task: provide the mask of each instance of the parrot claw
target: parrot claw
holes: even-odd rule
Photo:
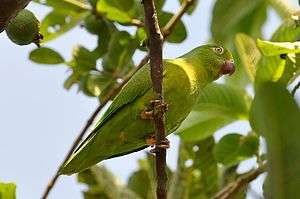
[[[148,120],[153,120],[154,118],[154,114],[153,110],[143,110],[140,114],[141,119]]]
[[[152,100],[151,103],[153,108],[155,107],[157,111],[157,112],[162,113],[166,112],[168,109],[168,104],[160,101],[161,100]],[[140,117],[145,120],[153,120],[154,118],[154,114],[155,114],[154,110],[148,109],[143,110],[140,114]]]
[[[162,149],[166,149],[170,148],[170,141],[166,138],[163,140],[162,140],[161,144],[157,145],[156,142],[155,136],[152,136],[146,140],[146,143],[152,147],[156,147],[150,150],[151,153],[156,153],[158,148]]]
[[[151,100],[151,103],[154,108],[156,104],[160,104],[157,106],[155,107],[162,112],[164,112],[168,111],[168,104],[160,100]]]

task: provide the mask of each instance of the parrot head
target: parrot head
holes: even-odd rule
[[[235,72],[235,67],[233,57],[230,51],[226,48],[222,46],[218,45],[212,45],[208,44],[210,45],[204,45],[194,49],[192,52],[193,56],[197,57],[198,59],[206,69],[206,70],[210,72],[214,80],[219,78],[220,76],[228,74],[231,75]]]

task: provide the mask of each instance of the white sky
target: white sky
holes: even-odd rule
[[[53,175],[79,131],[97,105],[97,99],[89,98],[80,93],[74,88],[70,91],[66,91],[63,87],[63,83],[68,74],[67,69],[64,65],[50,66],[38,65],[28,61],[28,52],[35,47],[33,45],[20,47],[15,45],[7,39],[4,32],[0,36],[0,70],[1,78],[0,91],[0,158],[0,181],[17,183],[17,196],[21,199],[29,199],[40,198],[41,194],[44,189],[49,177]],[[198,45],[205,43],[209,38],[210,11],[214,0],[200,1],[200,4],[192,16],[184,16],[183,19],[189,31],[188,39],[180,45],[165,45],[164,56],[170,58],[178,56]],[[57,50],[66,58],[70,58],[71,50],[76,43],[91,48],[95,47],[96,38],[88,34],[83,30],[77,28],[47,45]],[[75,199],[81,198],[81,191],[83,187],[77,184],[74,177],[61,177],[58,183],[50,194],[50,199],[70,198]],[[108,167],[124,181],[136,167],[136,159],[143,156],[143,151],[134,154],[104,162]],[[175,165],[178,140],[174,135],[171,139],[172,148],[168,152],[168,162],[173,169]],[[271,13],[271,17],[265,30],[267,37],[278,26],[278,17]],[[41,18],[45,15],[48,10],[31,2],[28,8]],[[238,123],[225,129],[232,131],[247,131],[248,125]],[[178,10],[178,3],[169,0],[166,7],[171,11]]]

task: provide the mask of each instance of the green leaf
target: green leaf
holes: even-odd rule
[[[80,81],[80,77],[81,77],[79,73],[74,72],[65,80],[64,84],[64,88],[68,90],[76,83],[78,83]]]
[[[300,110],[297,104],[285,86],[279,83],[270,82],[266,82],[257,89],[250,113],[250,120],[252,128],[257,132],[261,134],[265,137],[267,144],[267,149],[268,169],[270,188],[269,189],[271,198],[281,199],[294,198],[295,196],[300,194],[299,190],[300,184],[300,167],[295,165],[300,165],[300,146],[298,141],[300,140],[300,125],[299,127]]]
[[[268,57],[262,57],[257,67],[257,69],[255,81],[255,86],[256,88],[261,84],[267,81],[273,81],[275,82],[285,78],[284,82],[290,82],[296,75],[300,71],[297,71],[295,75],[294,74],[290,80],[286,79],[285,75],[290,73],[287,71],[290,71],[289,66],[290,68],[290,63],[286,63],[286,59],[282,59],[278,56],[270,56]],[[290,18],[285,20],[284,20],[281,26],[276,30],[271,39],[271,41],[278,42],[293,42],[299,38],[300,34],[300,26],[297,25],[298,22]],[[297,64],[295,70],[298,70]]]
[[[247,73],[251,81],[253,82],[255,77],[256,70],[256,66],[258,63],[261,57],[261,54],[257,47],[255,42],[251,37],[247,35],[242,33],[237,33],[235,39],[235,44],[240,58],[245,70]]]
[[[133,191],[129,189],[125,186],[121,185],[120,184],[116,178],[111,172],[104,167],[102,166],[95,166],[78,174],[78,181],[87,185],[88,185],[89,189],[86,191],[84,191],[84,194],[85,198],[91,199],[102,198],[107,199],[111,198],[122,199],[120,198],[129,199],[140,199]]]
[[[117,0],[101,0],[97,2],[97,6],[96,9],[99,14],[103,15],[107,18],[111,20],[116,21],[120,23],[129,23],[132,21],[133,17],[133,13],[134,1],[132,0],[127,0],[125,4],[123,1]]]
[[[253,134],[247,135],[248,136],[243,136],[239,134],[228,134],[223,137],[218,143],[215,147],[214,154],[215,157],[218,162],[223,164],[227,166],[237,165],[240,161],[250,158],[255,155],[258,151],[259,144],[259,140],[257,136]]]
[[[199,142],[190,142],[186,143],[181,141],[179,149],[177,168],[176,172],[171,180],[171,186],[168,192],[168,198],[177,199],[182,199],[195,198],[206,199],[211,198],[217,192],[218,188],[218,169],[216,160],[215,160],[212,152],[214,147],[214,139],[210,137],[206,139]]]
[[[261,34],[261,28],[264,23],[266,19],[266,3],[262,0],[252,0],[250,4],[248,0],[217,0],[214,6],[213,11],[213,16],[211,26],[211,30],[213,38],[216,42],[222,42],[230,45],[232,40],[233,40],[236,32],[242,32],[250,35],[254,37],[259,37]]]
[[[280,26],[274,33],[272,36],[271,41],[278,42],[286,42],[288,41],[293,42],[299,38],[300,34],[300,30],[299,21],[292,19],[293,18],[289,18],[284,20]],[[295,13],[295,17],[299,16],[299,14]]]
[[[64,58],[57,52],[52,49],[44,47],[40,48],[38,48],[30,52],[29,59],[34,62],[42,64],[59,64],[64,62]]]
[[[96,53],[98,58],[99,58],[106,54],[108,50],[109,44],[114,33],[118,31],[115,25],[111,22],[107,20],[103,19],[104,24],[103,22],[101,25],[101,31],[99,26],[96,31],[98,32],[98,44],[96,48],[94,49],[94,53]]]
[[[260,61],[258,65],[257,72],[256,71],[255,86],[257,87],[261,84],[267,81],[273,81],[275,82],[279,80],[282,76],[284,72],[286,65],[286,61],[285,59],[281,59],[280,56],[273,56],[269,57],[263,57]]]
[[[152,193],[149,193],[149,187],[151,187],[151,186],[149,177],[146,170],[141,169],[137,171],[136,171],[129,177],[128,182],[128,187],[136,193],[142,198],[145,199],[149,199],[153,198],[154,194],[152,190]],[[141,183],[142,182],[144,183]]]
[[[191,5],[188,9],[186,13],[190,15],[194,12],[197,6],[199,1],[198,0],[194,0],[193,5]],[[183,4],[184,1],[187,1],[185,0],[179,0],[179,3],[182,4]]]
[[[221,174],[220,175],[221,181],[220,179],[221,184],[221,188],[220,189],[225,187],[226,186],[231,183],[233,183],[236,181],[240,174],[237,173],[238,164],[233,166],[229,167],[222,167],[222,169],[220,169]],[[231,199],[245,199],[247,194],[247,190],[248,184],[247,184],[243,186],[239,191],[234,193],[231,197]]]
[[[0,183],[0,199],[16,199],[16,185],[13,183]]]
[[[74,47],[72,53],[72,59],[69,63],[68,61],[68,65],[72,67],[73,70],[80,73],[85,74],[91,70],[94,70],[96,67],[97,55],[93,52],[89,50],[82,46],[78,45]]]
[[[190,115],[187,118],[182,124],[177,131],[179,135],[182,139],[187,141],[200,140],[210,136],[217,130],[222,127],[229,124],[234,121],[239,120],[247,120],[248,116],[248,112],[251,100],[245,91],[231,86],[219,84],[210,84],[200,93],[198,101]]]
[[[185,40],[187,36],[187,32],[184,23],[181,21],[183,20],[179,20],[172,31],[172,33],[167,37],[167,41],[171,43],[180,43]],[[160,27],[164,27],[169,21],[172,18],[173,14],[174,13],[165,12],[162,12],[158,13],[158,18]]]
[[[102,94],[103,90],[107,89],[111,85],[114,80],[110,75],[98,74],[99,75],[93,74],[89,74],[84,76],[80,79],[80,90],[82,90],[86,95],[91,96],[99,96]]]
[[[284,54],[295,53],[299,53],[300,51],[300,42],[277,42],[265,41],[258,39],[257,40],[257,45],[265,56],[274,56]]]
[[[81,12],[89,9],[89,6],[86,0],[59,0],[61,1],[53,0],[36,0],[34,1],[43,5],[47,5],[52,7],[57,10],[64,10],[70,12]]]
[[[158,12],[162,9],[165,4],[166,0],[156,0],[155,3],[156,9]]]
[[[88,12],[84,12],[74,13],[65,11],[53,10],[42,20],[40,28],[41,33],[44,37],[42,41],[44,43],[54,39],[60,36],[75,27],[79,22],[81,20],[88,14]]]
[[[146,199],[151,199],[156,198],[156,183],[155,164],[155,160],[154,156],[148,153],[145,159],[141,159],[138,161],[139,165],[139,169],[130,176],[128,180],[128,186],[130,189],[135,191],[141,198]],[[169,180],[173,175],[171,170],[167,167],[166,172]],[[167,186],[170,187],[169,183]]]
[[[125,31],[119,31],[121,32],[116,32],[113,34],[111,39],[109,43],[108,50],[104,57],[103,58],[103,67],[105,71],[112,72],[119,75],[125,73],[131,68],[133,67],[132,57],[135,51],[139,44],[138,43],[135,39],[133,39],[129,33]]]

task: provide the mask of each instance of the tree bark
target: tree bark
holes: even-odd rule
[[[167,199],[167,185],[166,162],[166,149],[161,147],[162,143],[165,139],[164,110],[163,91],[162,87],[163,79],[162,52],[163,36],[160,29],[158,21],[155,7],[154,0],[143,0],[145,15],[145,27],[148,33],[149,43],[149,49],[151,73],[151,77],[154,90],[157,96],[153,103],[154,117],[156,144],[155,148],[156,158],[157,191],[156,189],[157,199]]]
[[[9,21],[11,19],[16,16],[19,11],[26,7],[31,0],[1,0],[0,9],[0,34],[5,28],[5,27]]]

